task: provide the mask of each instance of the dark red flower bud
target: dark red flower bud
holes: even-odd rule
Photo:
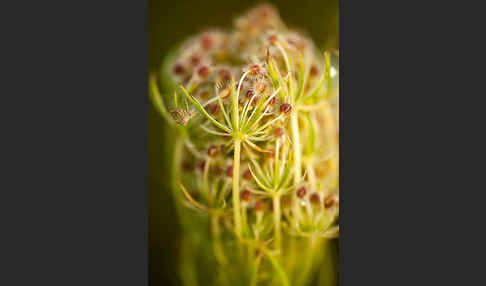
[[[218,71],[218,75],[221,79],[221,80],[225,81],[229,81],[231,78],[231,72],[227,69],[222,69]]]
[[[274,105],[276,102],[276,97],[275,96],[271,98],[269,102],[270,105]]]
[[[255,65],[251,65],[249,68],[250,70],[250,74],[253,75],[257,75],[260,71],[260,66],[257,64],[253,64]]]
[[[204,170],[206,163],[204,160],[202,161],[200,161],[198,165],[198,167],[201,171]]]
[[[209,104],[206,108],[209,113],[214,115],[215,114],[216,114],[219,109],[219,108],[218,104],[214,103],[215,104]]]
[[[246,96],[247,98],[251,98],[254,94],[254,90],[250,89],[246,92]]]
[[[251,196],[251,195],[250,191],[249,191],[245,189],[241,194],[241,199],[246,202],[248,202],[250,200]]]
[[[327,196],[324,201],[324,206],[326,209],[331,207],[338,203],[338,198],[336,194],[331,194]]]
[[[209,74],[210,70],[208,66],[204,65],[204,66],[199,67],[197,71],[198,75],[203,78],[206,78]]]
[[[252,106],[256,106],[258,103],[260,99],[260,96],[255,96],[255,97],[252,102]]]
[[[289,114],[291,112],[292,108],[292,106],[291,105],[287,103],[283,103],[280,107],[280,111],[283,113]]]
[[[198,55],[195,54],[191,56],[190,60],[192,65],[197,66],[200,62],[201,59],[200,58]]]
[[[277,35],[273,34],[271,35],[270,35],[268,39],[271,44],[275,44],[277,41],[278,40]]]
[[[263,211],[264,209],[264,203],[261,201],[257,201],[254,206],[254,207],[257,212],[259,211]]]
[[[226,171],[226,175],[229,177],[233,177],[233,166],[229,166]]]
[[[310,74],[311,76],[315,76],[319,74],[319,72],[318,68],[314,65],[312,65],[310,70]]]
[[[267,86],[266,86],[265,82],[261,81],[256,85],[255,90],[258,94],[262,94],[266,89]]]
[[[312,203],[317,204],[320,202],[320,197],[318,193],[314,193],[312,194],[310,199]]]
[[[297,196],[300,198],[304,198],[304,195],[305,197],[307,191],[305,187],[300,187],[302,188],[299,188],[297,192]]]
[[[208,149],[207,154],[208,152],[208,155],[212,157],[216,156],[219,152],[218,148],[214,145],[211,145]]]
[[[185,72],[185,69],[183,65],[179,63],[176,63],[173,67],[173,72],[176,74],[181,74]]]
[[[249,169],[245,171],[243,175],[244,178],[248,180],[251,180],[252,178],[252,176],[250,171]]]
[[[200,43],[202,48],[206,50],[210,49],[213,45],[213,38],[210,34],[206,33],[207,34],[202,35],[200,39]]]

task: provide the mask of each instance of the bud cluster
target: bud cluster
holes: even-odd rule
[[[330,62],[338,57],[328,52],[321,54],[306,35],[287,29],[272,6],[262,4],[236,20],[232,31],[212,30],[206,31],[185,41],[164,67],[161,82],[166,93],[160,98],[153,95],[154,104],[165,118],[178,130],[179,154],[175,154],[178,178],[174,178],[183,192],[186,205],[208,216],[217,230],[224,229],[233,234],[236,241],[256,246],[265,254],[270,249],[278,250],[279,255],[271,261],[291,267],[284,262],[295,254],[286,246],[294,239],[323,239],[336,237],[340,231],[337,222],[339,208],[338,151],[338,99],[335,81],[336,69]],[[223,265],[224,255],[215,249],[216,256]],[[152,91],[159,92],[155,82],[151,82]]]

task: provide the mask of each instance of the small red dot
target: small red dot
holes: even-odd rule
[[[262,201],[258,201],[256,202],[254,207],[256,211],[263,211],[264,207],[264,203]]]
[[[250,74],[252,75],[256,75],[258,74],[260,70],[260,66],[257,64],[253,64],[255,65],[251,65],[249,68],[250,70]]]
[[[231,72],[227,69],[222,69],[220,70],[219,70],[218,74],[221,79],[225,81],[227,81],[231,79]]]
[[[191,63],[195,66],[199,64],[200,62],[200,57],[197,55],[192,55],[190,59]]]
[[[291,112],[292,107],[291,105],[287,103],[283,103],[280,107],[280,111],[287,114]]]
[[[211,35],[209,34],[203,34],[200,39],[200,43],[203,49],[207,50],[211,48],[213,44],[213,39]]]
[[[243,175],[244,178],[248,180],[251,180],[252,178],[252,176],[250,170],[246,170]]]
[[[179,63],[175,64],[173,68],[173,72],[176,74],[180,74],[184,73],[185,69],[183,65]]]
[[[209,74],[210,71],[208,66],[203,66],[199,67],[197,71],[200,77],[201,76],[202,78],[206,78]]]
[[[241,194],[241,198],[243,201],[248,202],[250,200],[251,196],[251,195],[250,191],[246,190],[244,190]]]
[[[233,177],[233,166],[229,166],[226,171],[226,175],[229,177]]]
[[[270,105],[274,105],[276,102],[276,97],[275,96],[271,98],[269,102]]]
[[[271,44],[275,44],[278,39],[276,35],[275,34],[271,34],[273,35],[270,35],[268,39]]]
[[[200,170],[204,170],[206,163],[204,160],[202,161],[200,161],[198,165],[198,167]]]
[[[300,198],[302,198],[306,195],[306,191],[307,192],[305,187],[300,187],[302,188],[299,188],[297,192],[297,196]]]
[[[219,152],[218,148],[214,145],[211,145],[208,149],[207,154],[208,152],[208,155],[213,157],[217,155]]]
[[[326,209],[331,207],[337,203],[338,201],[337,196],[334,194],[330,194],[332,195],[327,196],[324,201],[324,206]]]
[[[310,201],[311,199],[311,202],[316,204],[319,203],[320,199],[320,197],[318,193],[313,193],[311,196]]]

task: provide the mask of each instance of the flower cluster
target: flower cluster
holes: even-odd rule
[[[338,148],[338,121],[337,70],[333,63],[337,57],[336,53],[326,52],[322,55],[306,35],[288,29],[271,5],[260,5],[237,19],[232,31],[208,30],[185,41],[163,67],[159,83],[152,77],[150,83],[151,98],[159,111],[178,132],[177,141],[181,146],[175,160],[177,185],[187,206],[207,216],[218,231],[210,233],[221,235],[221,229],[232,234],[234,241],[260,251],[248,254],[255,262],[265,253],[284,285],[290,281],[298,285],[303,278],[293,277],[295,264],[287,261],[299,256],[299,251],[292,248],[293,240],[312,241],[312,250],[323,239],[336,237],[340,231],[337,221],[339,211]],[[252,284],[266,280],[264,265],[252,272]],[[222,266],[226,260],[224,246],[215,244],[215,255]],[[159,85],[164,89],[164,96],[159,91]]]

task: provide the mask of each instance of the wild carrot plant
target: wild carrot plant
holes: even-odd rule
[[[338,166],[338,81],[337,52],[319,52],[311,40],[300,32],[292,31],[285,26],[272,6],[262,4],[237,19],[232,31],[208,30],[185,41],[170,55],[158,74],[152,74],[149,81],[150,97],[155,107],[172,128],[170,139],[174,144],[171,177],[179,217],[183,226],[184,236],[181,243],[180,272],[183,285],[312,285],[316,280],[320,284],[333,279],[317,278],[329,262],[326,258],[327,241],[338,236],[339,193]],[[335,269],[321,274],[335,277]]]

